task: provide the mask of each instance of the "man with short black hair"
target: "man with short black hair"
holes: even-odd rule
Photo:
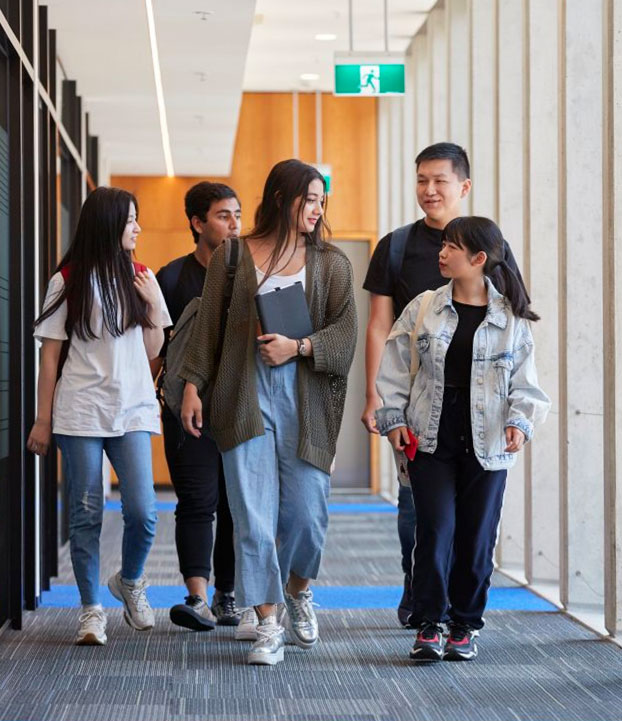
[[[415,161],[417,173],[416,186],[417,202],[425,214],[423,219],[393,231],[380,240],[373,254],[363,287],[371,293],[371,305],[366,337],[366,403],[361,419],[369,433],[378,433],[373,412],[382,405],[376,390],[375,382],[385,342],[394,322],[411,300],[424,291],[436,289],[447,283],[439,271],[439,255],[443,228],[452,220],[461,215],[461,203],[471,190],[470,165],[466,151],[456,144],[444,142],[431,145],[420,152]],[[406,627],[412,610],[411,579],[416,517],[410,487],[400,485],[398,497],[398,533],[400,540],[404,578],[404,591],[398,607],[398,617],[401,624]],[[510,247],[505,243],[506,261],[515,272],[519,272]]]
[[[188,592],[185,603],[174,606],[170,612],[172,623],[198,631],[212,630],[217,625],[238,625],[241,618],[234,599],[234,572],[233,527],[227,499],[221,459],[215,443],[205,435],[197,439],[185,433],[180,422],[165,405],[162,415],[166,459],[178,501],[175,513],[176,527],[176,544],[180,567]],[[228,238],[238,237],[241,226],[241,211],[239,199],[230,187],[219,183],[201,182],[189,189],[185,197],[185,210],[196,246],[194,252],[172,261],[158,272],[156,276],[165,298],[173,323],[177,322],[187,304],[194,298],[202,295],[207,266],[214,250]],[[211,609],[208,604],[207,591],[211,567],[212,546],[214,550],[215,589]],[[153,369],[157,374],[165,357],[169,330],[159,360]],[[216,539],[214,543],[212,526],[217,513]]]

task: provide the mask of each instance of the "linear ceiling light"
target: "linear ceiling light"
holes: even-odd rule
[[[161,133],[167,176],[174,177],[174,172],[166,112],[163,90],[159,57],[155,27],[152,0],[145,0],[150,40],[155,83],[158,108],[159,112]]]

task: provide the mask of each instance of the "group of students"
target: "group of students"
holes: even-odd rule
[[[327,527],[330,479],[357,333],[352,270],[347,257],[327,239],[325,180],[315,168],[295,159],[276,164],[267,179],[251,232],[239,239],[241,206],[234,190],[222,184],[200,183],[186,194],[186,212],[197,249],[154,273],[132,260],[139,230],[137,199],[119,188],[97,188],[85,201],[71,246],[51,279],[34,335],[42,342],[37,418],[27,443],[31,452],[46,454],[53,435],[62,453],[69,495],[71,556],[82,603],[76,644],[105,644],[107,619],[99,599],[99,539],[103,514],[102,457],[106,453],[119,479],[124,528],[120,571],[108,580],[109,590],[123,603],[125,620],[136,630],[152,629],[155,617],[147,599],[144,567],[155,533],[156,519],[150,441],[161,421],[152,379],[166,370],[167,344],[175,342],[176,324],[195,297],[201,297],[178,376],[185,382],[179,414],[164,403],[162,419],[167,460],[176,494],[176,547],[188,597],[169,611],[172,623],[195,630],[211,630],[218,624],[236,626],[236,639],[252,641],[247,659],[250,664],[273,665],[283,660],[286,635],[303,650],[315,646],[319,631],[309,583],[318,576]],[[493,221],[460,216],[460,204],[471,188],[467,153],[452,143],[438,143],[417,156],[417,198],[426,218],[382,239],[375,250],[364,286],[372,295],[366,343],[366,404],[362,419],[368,430],[386,435],[398,454],[407,449],[410,486],[400,490],[398,521],[405,580],[398,614],[401,624],[417,630],[411,659],[474,659],[489,585],[507,470],[550,406],[537,381],[529,321],[537,320],[509,247]],[[261,332],[255,296],[301,282],[314,332],[302,339]],[[215,589],[211,608],[206,595],[214,547]],[[217,514],[216,541],[211,530]]]

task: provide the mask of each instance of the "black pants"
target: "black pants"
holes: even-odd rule
[[[209,580],[211,566],[210,562],[213,545],[215,587],[222,592],[233,592],[235,565],[233,543],[233,524],[228,504],[221,458],[213,440],[203,436],[197,439],[185,433],[179,422],[165,406],[162,416],[166,457],[172,482],[178,499],[175,513],[176,527],[175,538],[181,573],[185,579],[192,577],[203,577]],[[213,537],[213,520],[217,512],[217,526],[215,543]]]
[[[468,389],[445,388],[437,450],[432,454],[419,452],[408,466],[417,517],[413,580],[414,605],[410,623],[415,626],[425,621],[439,623],[448,616],[450,620],[478,629],[484,625],[483,618],[493,567],[493,555],[502,505],[507,471],[484,471],[473,452]]]

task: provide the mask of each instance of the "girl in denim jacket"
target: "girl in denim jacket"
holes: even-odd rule
[[[445,227],[439,259],[440,273],[451,282],[430,294],[421,294],[406,307],[388,337],[376,383],[384,405],[376,414],[378,427],[396,450],[404,450],[409,443],[409,429],[418,442],[418,450],[408,468],[417,514],[413,583],[414,610],[409,623],[418,630],[410,657],[415,660],[470,660],[478,654],[475,638],[484,624],[483,617],[493,566],[493,558],[507,472],[526,441],[531,439],[535,424],[544,420],[551,403],[539,387],[534,362],[534,345],[529,322],[540,319],[529,307],[529,298],[521,279],[505,264],[502,233],[492,221],[478,217],[459,217]],[[413,380],[411,376],[411,354],[418,353],[420,366]],[[440,623],[448,621],[449,634],[445,643]],[[417,325],[417,337],[411,338]]]

